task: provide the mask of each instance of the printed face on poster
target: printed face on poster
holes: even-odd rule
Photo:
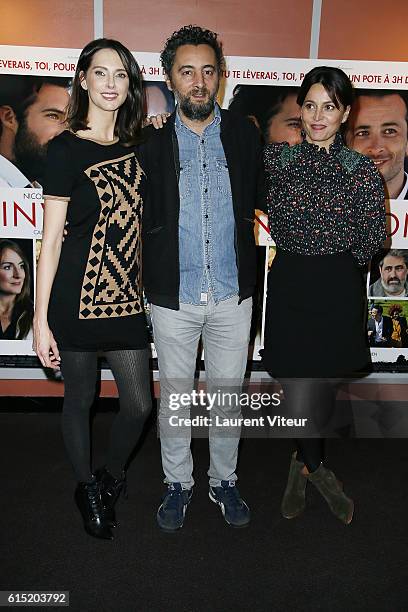
[[[300,109],[296,101],[298,89],[305,74],[316,65],[331,65],[340,67],[348,73],[355,87],[356,99],[343,135],[347,145],[372,158],[383,178],[388,197],[388,236],[384,252],[374,259],[367,276],[367,292],[369,313],[367,335],[374,361],[393,362],[408,357],[408,347],[405,317],[408,304],[407,278],[408,230],[408,215],[404,201],[408,199],[407,162],[407,109],[408,71],[406,63],[398,63],[268,58],[227,57],[218,98],[220,105],[250,118],[257,127],[265,144],[286,141],[293,146],[301,141]],[[45,154],[48,142],[65,128],[64,117],[79,50],[3,46],[0,67],[0,240],[4,247],[0,252],[0,304],[7,315],[2,318],[0,337],[0,351],[6,354],[31,354],[31,333],[32,307],[35,296],[35,264],[41,244],[43,205],[41,183],[44,171]],[[255,230],[259,251],[258,273],[251,338],[253,359],[258,361],[263,338],[267,272],[272,264],[275,248],[268,232],[266,215],[258,214]],[[145,80],[146,114],[153,115],[174,110],[174,97],[165,84],[158,54],[135,52]],[[381,315],[391,331],[385,344],[373,343],[372,328],[377,329]]]

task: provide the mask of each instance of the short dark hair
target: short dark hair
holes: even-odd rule
[[[269,125],[274,116],[279,113],[285,100],[291,95],[297,96],[299,89],[298,87],[288,86],[250,85],[240,85],[235,86],[233,93],[233,97],[229,105],[229,109],[244,116],[254,116],[257,120],[264,140],[267,140],[268,130]]]
[[[361,97],[381,98],[393,95],[398,95],[403,101],[405,105],[406,111],[406,115],[405,117],[408,124],[408,96],[405,90],[374,89],[362,89],[356,88],[354,91],[354,96],[356,100]]]
[[[28,108],[36,101],[38,94],[43,86],[47,85],[51,85],[68,89],[72,82],[72,78],[50,77],[32,77],[32,79],[27,97],[25,97],[15,109],[17,120],[20,122],[23,118]]]
[[[13,110],[19,125],[24,119],[25,113],[30,106],[35,103],[38,94],[42,87],[48,84],[68,89],[72,81],[71,77],[52,77],[20,75],[0,75],[0,106],[10,106]],[[2,132],[2,127],[0,122],[0,136]]]
[[[49,84],[68,89],[72,81],[70,77],[31,76],[25,75],[10,75],[0,75],[0,106],[10,106],[14,111],[16,115],[21,117],[24,113],[26,109],[34,103],[39,92],[43,85]]]
[[[118,110],[114,133],[120,140],[122,144],[129,146],[135,144],[140,141],[141,137],[144,103],[142,83],[142,75],[139,67],[131,52],[121,43],[113,39],[102,38],[91,41],[83,49],[79,57],[73,82],[71,99],[69,104],[67,121],[70,128],[73,132],[89,129],[87,119],[89,104],[88,92],[81,87],[81,74],[86,73],[90,66],[94,55],[99,51],[105,49],[111,49],[117,52],[129,77],[129,88],[126,100]]]
[[[298,104],[302,106],[309,90],[315,84],[319,83],[323,86],[330,98],[339,110],[341,105],[345,108],[353,103],[353,87],[349,78],[344,71],[335,67],[319,66],[314,68],[306,74],[301,84],[297,99]]]
[[[375,303],[371,305],[371,310],[376,309],[379,314],[382,314],[383,312],[383,307],[380,305],[376,305]]]
[[[216,57],[218,71],[222,70],[225,63],[223,54],[222,45],[217,38],[217,34],[211,31],[195,25],[186,25],[179,30],[174,32],[166,41],[163,49],[160,55],[162,66],[167,76],[170,77],[171,72],[174,62],[177,49],[181,46],[186,45],[208,45],[214,50]]]

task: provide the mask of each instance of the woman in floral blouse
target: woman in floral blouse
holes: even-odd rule
[[[346,525],[352,521],[354,502],[346,496],[337,478],[324,464],[324,440],[321,435],[333,412],[338,383],[346,377],[365,368],[370,360],[364,329],[365,298],[361,269],[381,246],[385,238],[385,214],[383,185],[375,165],[369,158],[347,148],[343,143],[339,130],[348,117],[352,101],[352,86],[346,74],[338,68],[316,67],[305,76],[298,94],[304,137],[302,143],[291,147],[286,143],[267,145],[263,154],[267,180],[268,214],[271,235],[277,245],[277,253],[268,278],[264,363],[270,374],[280,382],[284,392],[287,416],[306,418],[301,438],[295,440],[296,450],[292,456],[288,482],[282,504],[282,513],[287,519],[299,515],[305,507],[305,491],[308,480],[315,485],[327,501],[333,513]]]

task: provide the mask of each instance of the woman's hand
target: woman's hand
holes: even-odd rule
[[[60,365],[60,357],[57,344],[50,329],[49,328],[48,323],[40,323],[34,319],[33,332],[34,336],[33,345],[33,349],[39,358],[43,367],[50,368],[58,370]]]
[[[33,349],[37,354],[43,366],[54,369],[59,369],[60,358],[58,348],[52,333],[49,328],[47,318],[49,299],[59,260],[68,204],[68,200],[64,201],[54,200],[45,196],[43,234],[41,250],[37,270],[36,300],[33,327],[34,338]]]
[[[168,113],[162,113],[157,115],[153,115],[145,118],[143,125],[145,127],[152,124],[155,129],[161,129],[167,121],[167,119],[170,115],[170,113],[166,112]]]

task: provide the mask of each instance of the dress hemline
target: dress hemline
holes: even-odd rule
[[[99,347],[101,346],[96,347],[60,346],[58,347],[60,351],[75,352],[104,352],[124,350],[141,350],[145,349],[149,347],[149,343],[145,343],[147,344],[134,346],[135,345],[127,346],[119,346]]]

